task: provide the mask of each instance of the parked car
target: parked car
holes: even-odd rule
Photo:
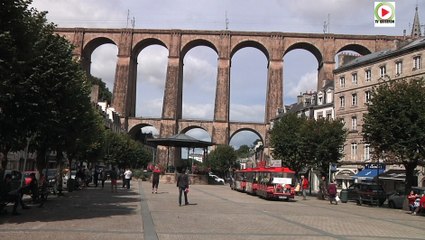
[[[347,198],[349,201],[353,201],[357,202],[358,205],[365,203],[372,205],[377,205],[381,206],[386,200],[387,199],[387,195],[382,186],[375,183],[369,182],[359,182],[361,183],[356,183],[350,186],[347,190]]]
[[[399,208],[399,209],[403,208],[403,204],[406,199],[407,201],[407,195],[403,192],[396,192],[394,193],[388,197],[388,207],[393,208]],[[425,193],[425,187],[412,187],[412,189],[410,190],[414,191],[414,193],[420,196]]]
[[[209,174],[209,181],[211,184],[211,182],[215,184],[223,184],[224,186],[225,182],[224,179],[217,176],[213,174]],[[210,181],[211,178],[212,181]]]

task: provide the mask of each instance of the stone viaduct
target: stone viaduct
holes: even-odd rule
[[[123,29],[77,28],[58,28],[54,31],[69,40],[75,47],[74,52],[75,57],[80,60],[85,71],[90,72],[91,55],[96,48],[105,43],[115,44],[118,48],[118,56],[113,93],[112,107],[120,114],[128,132],[134,136],[139,132],[141,127],[152,126],[159,130],[161,137],[166,137],[195,128],[202,128],[210,134],[212,141],[218,144],[228,144],[232,136],[241,130],[249,130],[255,132],[267,148],[269,123],[276,115],[278,109],[283,107],[283,58],[285,54],[295,49],[303,49],[312,53],[318,61],[318,88],[326,80],[333,80],[333,71],[335,67],[335,55],[341,51],[350,50],[360,54],[364,54],[395,47],[401,36],[386,36],[300,33],[223,31],[181,30]],[[268,61],[268,72],[265,114],[263,123],[229,122],[230,77],[231,61],[233,55],[239,50],[246,47],[253,47],[259,49],[266,57]],[[216,91],[214,117],[212,121],[192,120],[182,119],[182,104],[183,58],[188,51],[197,46],[205,46],[214,50],[218,55]],[[135,118],[137,56],[142,50],[151,45],[161,45],[167,48],[169,53],[163,105],[161,118]]]

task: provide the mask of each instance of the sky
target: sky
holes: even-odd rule
[[[416,5],[418,6],[420,22],[425,25],[425,0],[403,0],[395,1],[396,27],[376,28],[373,21],[374,1],[368,0],[204,0],[34,0],[32,6],[41,11],[48,11],[47,19],[60,27],[115,28],[158,29],[219,30],[273,32],[321,33],[325,31],[336,34],[403,35],[403,30],[410,34]],[[230,120],[245,122],[264,122],[267,76],[267,59],[259,50],[252,48],[244,48],[236,53],[231,61],[231,73]],[[205,47],[196,47],[188,52],[184,59],[183,80],[183,119],[193,119],[212,120],[213,116],[217,65],[217,55],[212,49]],[[156,45],[145,49],[138,55],[137,93],[136,116],[161,117],[168,52],[166,48]],[[317,90],[317,61],[312,54],[304,50],[294,50],[284,55],[284,104],[288,105],[296,102],[296,96],[301,92]],[[111,91],[113,88],[117,50],[116,46],[107,43],[95,50],[92,56],[91,74],[102,79]],[[251,146],[258,136],[251,132],[242,132],[231,139],[230,144],[236,148],[243,144]],[[210,135],[201,130],[195,129],[186,133],[201,140],[211,141]],[[425,30],[422,25],[423,36]]]

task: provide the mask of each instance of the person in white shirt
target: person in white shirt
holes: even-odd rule
[[[124,173],[124,178],[127,189],[130,189],[130,181],[132,176],[132,172],[128,167]]]

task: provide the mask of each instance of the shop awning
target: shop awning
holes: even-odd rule
[[[382,174],[384,171],[384,169],[365,169],[355,174],[357,175],[352,176],[352,178],[362,180],[371,180],[377,176],[378,174]]]
[[[384,173],[380,175],[379,174],[379,179],[385,180],[402,181],[404,182],[406,178],[406,175],[405,170],[395,169],[391,169]],[[418,172],[419,171],[415,171],[413,175],[413,176],[417,176]]]

